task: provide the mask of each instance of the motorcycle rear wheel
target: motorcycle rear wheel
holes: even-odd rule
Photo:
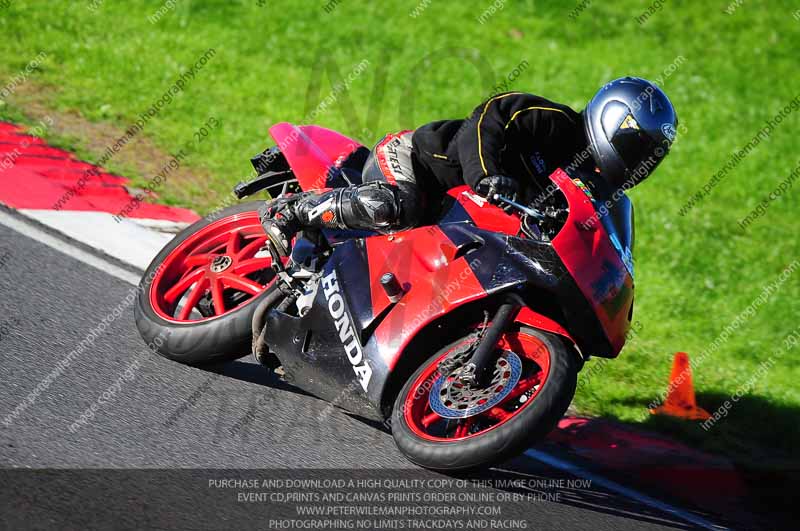
[[[498,348],[514,353],[521,362],[520,376],[510,392],[499,402],[486,411],[464,418],[444,418],[431,408],[431,389],[437,389],[436,382],[448,375],[439,374],[439,364],[457,349],[475,340],[474,334],[468,335],[445,347],[426,361],[408,380],[395,401],[392,416],[392,433],[398,448],[414,463],[427,468],[439,470],[462,470],[486,466],[503,461],[521,452],[533,443],[542,439],[554,428],[568,407],[574,395],[579,367],[578,355],[557,336],[527,327],[521,327],[504,333],[498,343]]]

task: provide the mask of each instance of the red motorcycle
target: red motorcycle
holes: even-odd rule
[[[242,203],[220,211],[189,226],[161,251],[146,271],[135,312],[137,325],[145,341],[159,344],[160,354],[182,363],[197,364],[237,358],[251,350],[262,364],[281,373],[291,384],[355,414],[389,422],[398,447],[411,461],[427,468],[456,470],[485,465],[511,457],[552,430],[572,400],[579,370],[588,356],[615,357],[623,347],[633,312],[632,207],[625,195],[613,203],[595,201],[585,183],[588,177],[557,170],[550,176],[553,192],[538,209],[503,198],[505,209],[494,206],[465,186],[450,190],[435,224],[391,234],[335,230],[307,231],[296,238],[290,259],[280,259],[267,242],[257,211],[263,202]],[[279,123],[269,130],[277,144],[251,160],[260,177],[234,189],[239,199],[266,189],[271,195],[358,183],[369,150],[350,138],[322,127]]]

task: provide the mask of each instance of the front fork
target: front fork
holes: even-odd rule
[[[499,339],[513,321],[517,314],[524,304],[519,296],[513,295],[499,307],[488,327],[482,331],[476,348],[470,360],[465,366],[460,377],[463,382],[474,387],[481,387],[487,384],[491,378],[495,363],[496,346]]]

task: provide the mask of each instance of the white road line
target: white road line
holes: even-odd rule
[[[663,512],[671,514],[683,520],[700,527],[711,530],[724,530],[728,528],[714,524],[707,520],[688,511],[673,506],[632,489],[590,472],[578,466],[539,450],[529,449],[525,452],[526,456],[573,475],[590,481],[594,484]]]
[[[76,247],[50,234],[5,212],[0,209],[0,224],[48,246],[108,274],[134,285],[138,285],[140,278],[134,273],[126,270],[90,253]]]
[[[146,269],[153,259],[173,238],[174,234],[160,232],[129,219],[116,219],[111,213],[95,211],[64,211],[21,209],[16,212],[51,228],[68,237],[118,260],[142,270]],[[147,220],[152,223],[158,220]],[[170,224],[173,229],[176,224]]]

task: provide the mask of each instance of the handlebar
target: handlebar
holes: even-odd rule
[[[501,201],[513,207],[522,212],[535,218],[539,220],[544,220],[546,216],[538,210],[522,205],[510,199],[505,197],[498,194],[494,194],[493,199],[496,201]]]

